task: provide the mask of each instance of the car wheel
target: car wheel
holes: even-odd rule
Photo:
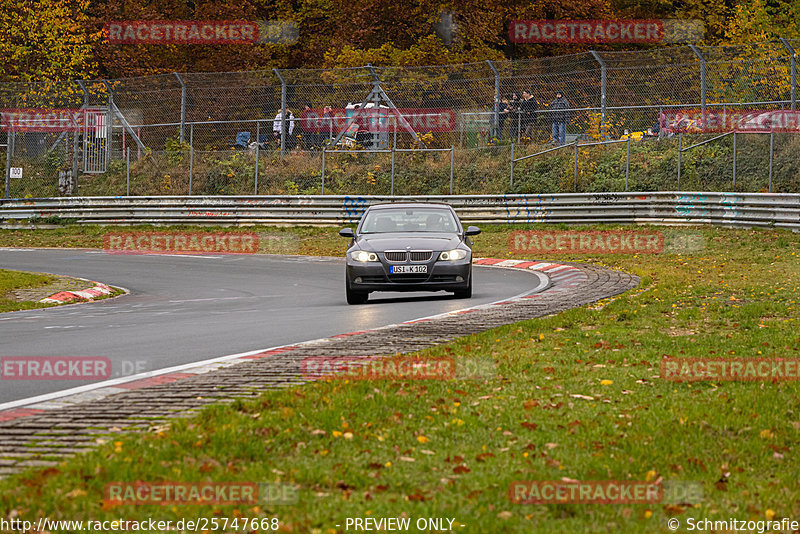
[[[464,289],[454,291],[455,298],[460,299],[466,299],[471,298],[472,294],[472,279],[470,275],[468,286]]]
[[[352,305],[359,304],[365,304],[368,300],[368,292],[355,291],[351,289],[350,284],[348,280],[346,280],[346,299],[348,304]]]

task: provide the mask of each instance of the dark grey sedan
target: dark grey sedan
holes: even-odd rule
[[[480,234],[480,228],[470,226],[464,230],[454,210],[447,204],[411,203],[395,203],[371,206],[364,213],[355,232],[349,228],[341,229],[339,235],[353,239],[346,253],[346,295],[348,304],[365,304],[371,291],[452,291],[457,298],[470,298],[472,293],[472,256],[470,236]]]

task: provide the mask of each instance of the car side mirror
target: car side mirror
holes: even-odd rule
[[[339,236],[350,238],[354,238],[355,236],[354,231],[350,228],[342,228],[339,232]]]
[[[481,233],[481,229],[475,226],[468,226],[466,230],[465,231],[465,235],[468,236],[472,236],[477,235]]]

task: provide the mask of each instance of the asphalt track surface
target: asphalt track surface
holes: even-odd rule
[[[99,250],[62,250],[0,249],[0,268],[77,276],[128,289],[131,293],[114,299],[85,304],[0,314],[0,356],[107,357],[112,363],[109,379],[259,349],[267,348],[387,325],[501,300],[530,292],[538,280],[529,273],[506,269],[473,267],[474,287],[472,299],[455,299],[448,293],[373,293],[366,305],[348,306],[344,297],[344,260],[291,256],[243,255],[193,256],[167,255],[111,255]],[[93,383],[86,380],[11,380],[0,378],[0,404]]]

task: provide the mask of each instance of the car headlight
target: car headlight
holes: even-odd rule
[[[375,262],[379,261],[377,254],[373,252],[369,252],[361,250],[359,250],[351,253],[351,257],[354,261],[361,262]]]
[[[441,252],[439,256],[439,260],[446,261],[453,261],[465,259],[467,255],[467,251],[460,249],[452,249],[454,250],[445,251]]]

